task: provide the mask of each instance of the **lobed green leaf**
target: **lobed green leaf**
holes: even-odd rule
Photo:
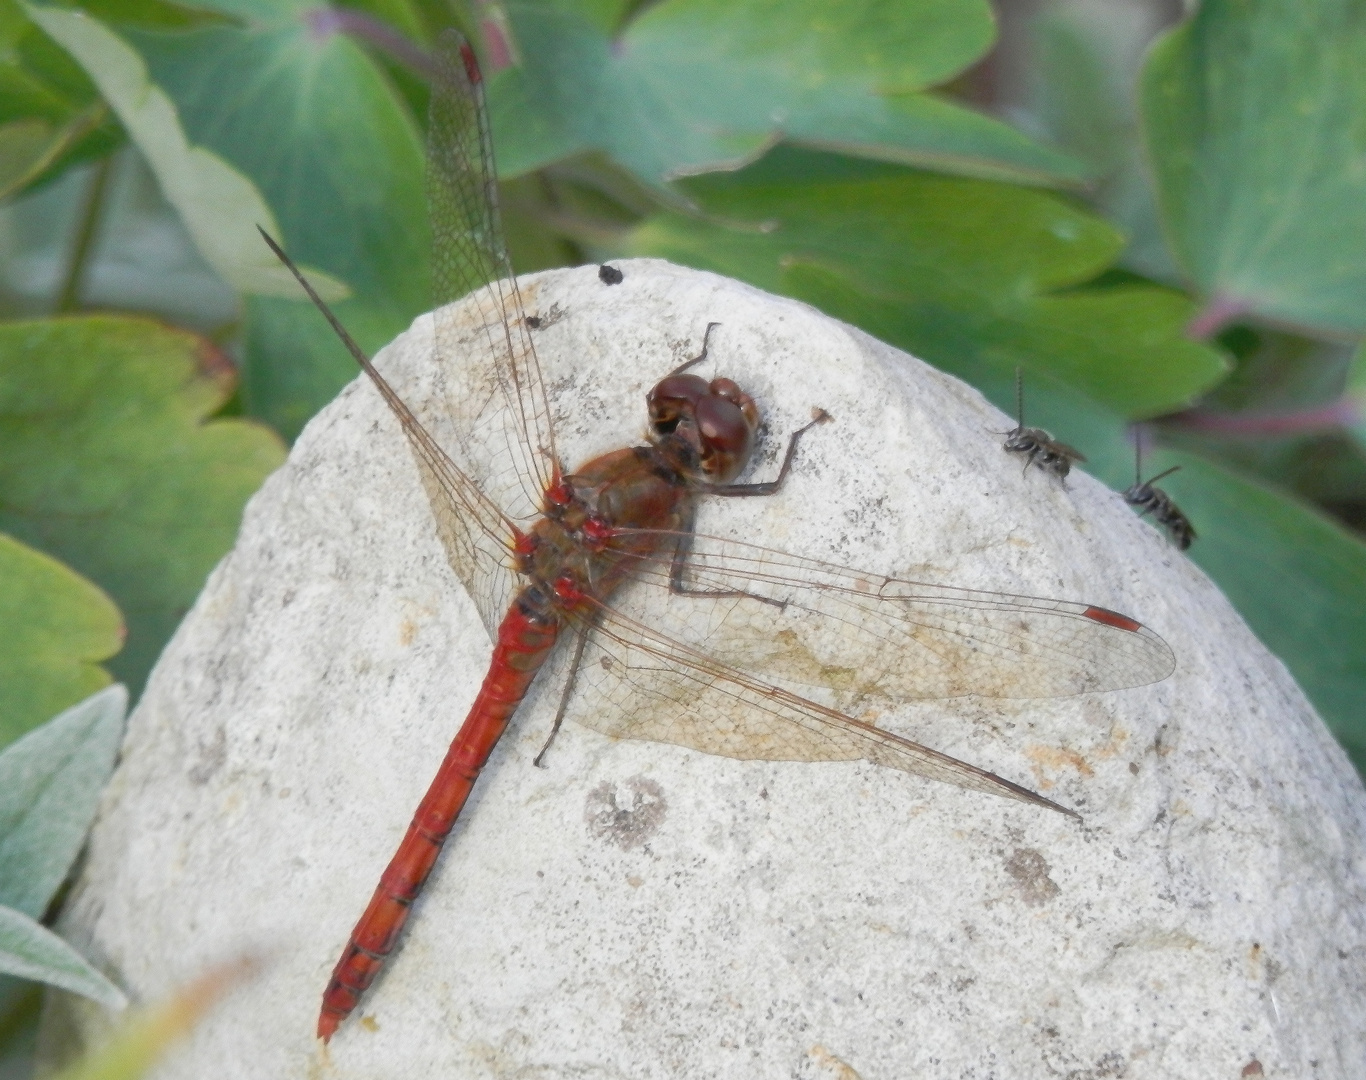
[[[1320,330],[1355,332],[1366,330],[1366,72],[1366,24],[1360,0],[1206,0],[1191,19],[1159,41],[1151,50],[1142,81],[1142,104],[1149,154],[1157,178],[1160,206],[1170,244],[1187,274],[1205,295],[1234,312],[1248,312]]]
[[[0,456],[8,465],[0,476],[0,528],[58,557],[103,586],[121,607],[129,625],[128,645],[111,667],[136,693],[158,652],[197,594],[210,568],[232,544],[244,502],[284,457],[278,437],[260,425],[238,419],[208,420],[230,397],[235,379],[230,363],[204,339],[141,318],[90,316],[0,324]]]
[[[33,19],[80,62],[149,162],[168,201],[175,207],[203,257],[232,286],[243,293],[300,297],[304,294],[293,277],[260,241],[256,225],[277,236],[280,230],[269,207],[251,182],[213,152],[188,143],[175,108],[164,92],[149,82],[146,67],[136,52],[114,32],[84,12],[30,5],[27,9]],[[315,287],[328,300],[347,296],[346,286],[320,271],[308,270]]]
[[[518,65],[490,79],[490,108],[504,175],[515,176],[570,155],[601,149],[648,184],[744,164],[780,140],[956,173],[1040,184],[1075,184],[1085,179],[1088,169],[1074,158],[1033,141],[1003,123],[924,91],[955,76],[985,53],[995,33],[989,9],[982,0],[933,0],[919,3],[866,0],[833,5],[820,0],[679,0],[653,5],[610,37],[601,17],[565,2],[522,2],[505,5]]]
[[[124,627],[118,608],[102,590],[60,562],[0,532],[0,746],[9,743],[63,709],[109,683],[110,676],[99,664],[118,652],[124,641]]]
[[[346,281],[354,295],[335,309],[362,347],[373,351],[393,337],[429,305],[429,244],[419,132],[391,84],[358,46],[342,36],[315,32],[296,7],[219,4],[218,9],[247,18],[246,25],[208,27],[181,34],[126,33],[155,83],[173,101],[188,138],[219,156],[252,181],[273,210],[295,260]],[[355,374],[355,365],[310,304],[257,295],[248,299],[244,397],[247,409],[290,437]],[[250,242],[269,254],[253,228]]]

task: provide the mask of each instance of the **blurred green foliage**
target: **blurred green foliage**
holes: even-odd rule
[[[364,348],[375,350],[429,306],[429,241],[422,173],[428,46],[443,26],[461,25],[483,55],[513,258],[521,271],[630,254],[658,254],[806,300],[971,382],[1011,412],[1015,367],[1027,373],[1030,418],[1085,452],[1091,472],[1120,490],[1133,479],[1132,423],[1144,422],[1151,470],[1186,466],[1165,483],[1201,536],[1190,552],[1289,667],[1361,767],[1366,760],[1366,188],[1366,7],[1361,0],[1205,0],[1185,23],[1170,26],[1173,4],[1077,0],[988,4],[983,0],[470,0],[371,0],[329,9],[312,0],[0,0],[0,353],[0,688],[0,741],[13,739],[117,675],[136,690],[213,564],[229,547],[244,503],[307,420],[355,375],[352,361],[268,261],[250,226],[272,226],[339,301],[336,310]]]
[[[140,317],[88,315],[0,323],[0,454],[7,466],[0,478],[0,530],[55,556],[100,585],[119,606],[128,625],[127,644],[108,667],[137,692],[163,644],[193,602],[209,570],[231,544],[245,500],[283,459],[281,441],[261,424],[239,418],[207,420],[228,401],[234,379],[231,363],[220,351],[197,336]],[[50,709],[30,720],[47,719]]]

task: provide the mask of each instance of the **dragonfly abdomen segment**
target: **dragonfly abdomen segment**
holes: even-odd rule
[[[426,793],[336,967],[324,993],[317,1033],[326,1042],[356,1005],[394,947],[413,903],[422,889],[480,773],[559,634],[560,622],[518,599],[501,623],[490,667],[478,695]]]

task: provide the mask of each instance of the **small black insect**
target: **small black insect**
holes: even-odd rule
[[[1175,466],[1146,481],[1141,480],[1141,437],[1136,444],[1135,483],[1121,494],[1125,501],[1139,512],[1140,516],[1151,514],[1156,524],[1166,531],[1173,544],[1181,551],[1188,549],[1197,535],[1190,521],[1169,496],[1162,490],[1154,486],[1157,481],[1179,470],[1181,466]]]
[[[601,282],[607,285],[613,285],[620,284],[623,280],[623,273],[618,269],[612,266],[605,264],[599,265],[598,275]]]
[[[562,319],[566,313],[558,304],[554,304],[544,315],[529,315],[525,317],[525,325],[532,330],[539,330],[547,328]]]
[[[1006,434],[1003,450],[1025,456],[1025,472],[1031,464],[1062,479],[1068,475],[1073,462],[1083,462],[1087,459],[1082,453],[1069,445],[1053,439],[1051,435],[1042,429],[1024,427],[1023,422],[1023,396],[1021,371],[1017,366],[1016,375],[1017,403],[1017,426]]]

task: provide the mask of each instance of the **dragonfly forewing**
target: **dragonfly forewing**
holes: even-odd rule
[[[538,515],[543,492],[553,480],[557,461],[550,412],[524,306],[503,237],[497,192],[496,170],[482,82],[467,41],[448,30],[438,40],[428,128],[428,194],[433,234],[433,278],[436,366],[458,362],[464,378],[446,399],[454,438],[449,449],[454,462],[499,501],[510,517],[521,521]],[[480,469],[490,447],[496,451],[496,468]]]
[[[656,586],[632,595],[633,611],[663,634],[703,650],[720,662],[754,674],[808,686],[826,686],[854,701],[871,695],[898,701],[973,695],[992,698],[1045,698],[1130,688],[1161,681],[1175,669],[1174,655],[1160,636],[1130,618],[1090,604],[949,587],[877,575],[734,540],[696,534],[691,539],[683,585],[694,592],[746,593],[718,598],[668,594],[669,560],[639,559],[633,575]]]

